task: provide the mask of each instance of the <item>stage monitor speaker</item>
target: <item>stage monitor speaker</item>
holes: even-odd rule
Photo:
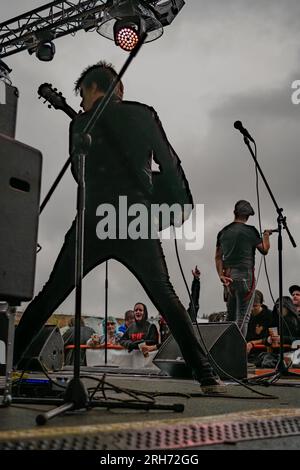
[[[42,370],[43,368],[49,371],[56,371],[62,369],[64,362],[64,343],[58,327],[50,325],[45,325],[31,344],[25,354],[25,355],[18,364],[18,370]]]
[[[247,367],[246,344],[245,340],[236,324],[229,322],[222,322],[218,323],[198,323],[203,342],[199,335],[197,327],[194,323],[194,328],[195,334],[199,339],[202,346],[204,341],[207,349],[218,366],[217,368],[213,362],[212,364],[222,379],[228,379],[226,373],[237,379],[241,379],[247,377]],[[172,335],[170,335],[161,346],[152,362],[163,371],[168,373],[171,377],[191,378],[191,371],[186,365],[179,348]]]
[[[42,155],[38,150],[0,134],[0,267],[0,300],[11,301],[12,306],[14,301],[29,300],[33,297],[36,257],[39,209],[42,160]]]
[[[15,137],[16,124],[17,112],[17,107],[19,94],[17,88],[11,85],[0,80],[0,133],[13,138]]]

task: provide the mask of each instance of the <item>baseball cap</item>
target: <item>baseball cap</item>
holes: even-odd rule
[[[240,200],[236,202],[234,209],[234,213],[239,215],[248,216],[253,215],[255,214],[254,210],[249,202],[245,200]]]

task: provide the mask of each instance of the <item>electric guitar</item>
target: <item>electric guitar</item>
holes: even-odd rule
[[[77,115],[76,111],[68,105],[65,98],[60,91],[59,93],[55,87],[54,89],[50,83],[44,83],[39,86],[38,91],[39,99],[44,97],[44,103],[49,102],[48,106],[49,108],[53,107],[54,109],[58,109],[63,111],[73,120]]]
[[[179,227],[188,219],[194,206],[192,197],[189,186],[179,162],[178,163],[178,167],[182,177],[170,188],[169,177],[162,172],[156,171],[152,171],[152,181],[153,185],[152,200],[152,204],[167,204],[171,206],[178,203],[181,207],[181,215],[177,220],[173,220],[172,225]],[[44,83],[38,89],[39,98],[44,98],[45,102],[49,102],[48,107],[64,111],[73,120],[77,115],[76,111],[68,105],[64,97],[61,92],[58,92],[56,88],[53,89],[52,84]],[[169,224],[164,224],[161,217],[159,223],[160,230],[167,228]]]

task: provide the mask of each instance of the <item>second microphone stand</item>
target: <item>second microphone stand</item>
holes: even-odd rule
[[[272,200],[277,212],[278,242],[277,248],[278,250],[278,272],[279,294],[279,333],[280,337],[279,358],[274,371],[260,376],[257,378],[249,379],[248,382],[256,382],[263,383],[264,379],[271,379],[266,381],[267,384],[271,384],[280,379],[281,376],[288,377],[288,376],[299,377],[299,374],[289,371],[289,366],[285,363],[284,358],[283,320],[283,262],[283,247],[282,230],[285,229],[294,248],[297,246],[291,234],[287,225],[286,219],[283,215],[283,209],[279,207],[276,200],[266,179],[250,144],[248,136],[250,137],[249,133],[244,129],[242,129],[248,133],[244,136],[244,141],[250,152],[256,167],[259,172]]]

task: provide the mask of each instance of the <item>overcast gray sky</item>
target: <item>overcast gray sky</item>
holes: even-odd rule
[[[254,163],[241,136],[233,127],[233,122],[239,119],[255,138],[258,146],[258,158],[280,207],[284,208],[290,229],[298,245],[294,250],[284,232],[283,253],[284,294],[288,295],[288,287],[294,283],[300,283],[300,245],[299,186],[300,164],[299,151],[300,105],[291,104],[292,82],[300,78],[300,4],[298,0],[209,0],[187,0],[185,6],[160,39],[143,47],[124,78],[125,98],[145,102],[156,108],[169,138],[180,157],[196,203],[205,204],[205,244],[201,251],[185,251],[183,245],[179,244],[182,263],[189,285],[191,281],[191,270],[197,263],[202,273],[200,308],[202,313],[224,310],[222,291],[214,266],[215,241],[218,231],[232,220],[234,203],[239,199],[248,199],[256,206]],[[126,58],[126,53],[95,32],[79,32],[75,35],[56,40],[56,54],[53,62],[43,63],[25,51],[5,59],[13,70],[11,77],[20,94],[17,124],[17,139],[39,149],[43,153],[42,200],[67,158],[69,120],[61,111],[49,110],[37,96],[38,85],[47,81],[62,91],[69,104],[78,110],[80,99],[73,94],[73,85],[83,68],[102,59],[112,62],[119,71]],[[75,214],[76,186],[69,171],[39,219],[39,242],[44,248],[38,256],[35,287],[37,293],[47,279],[69,226]],[[152,315],[156,315],[156,310],[134,277],[120,263],[109,261],[109,314],[120,316],[137,301],[145,301]],[[104,264],[89,274],[84,281],[83,314],[102,316],[104,312]],[[163,243],[172,282],[184,305],[188,306],[188,298],[175,256],[174,244],[171,240]],[[1,0],[1,22],[46,3],[39,0]],[[262,183],[260,187],[263,229],[276,227],[277,213]],[[273,233],[271,240],[272,245],[267,261],[272,290],[276,299],[278,295],[278,271],[277,238]],[[266,304],[272,305],[263,269],[257,287],[265,293]],[[71,314],[75,311],[73,293],[60,307],[58,311]],[[256,215],[248,222],[259,227]],[[260,258],[257,254],[257,266]]]

